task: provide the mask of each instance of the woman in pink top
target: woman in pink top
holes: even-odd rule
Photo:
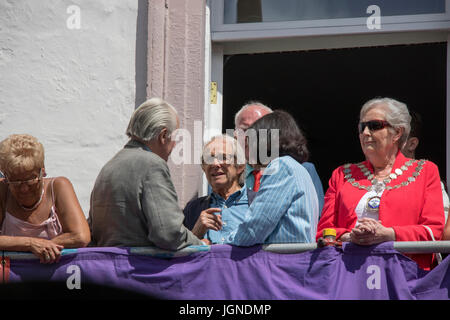
[[[0,143],[0,169],[5,177],[0,184],[0,250],[11,251],[30,251],[40,258],[40,263],[51,263],[59,261],[62,248],[86,247],[90,240],[90,233],[88,225],[79,203],[71,182],[66,177],[59,177],[51,179],[45,178],[44,155],[44,150],[42,145],[35,137],[24,134],[19,135],[15,134],[8,137]]]

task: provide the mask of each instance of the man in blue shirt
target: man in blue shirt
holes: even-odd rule
[[[243,151],[234,138],[226,135],[215,137],[205,145],[202,155],[202,168],[212,189],[211,195],[193,200],[188,203],[183,211],[185,215],[184,224],[190,230],[201,239],[205,238],[214,243],[223,243],[228,236],[243,220],[244,214],[248,208],[248,202],[246,189],[239,184],[243,174],[245,161]],[[226,214],[221,214],[222,209],[227,209]]]

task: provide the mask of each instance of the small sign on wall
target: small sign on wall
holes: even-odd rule
[[[210,91],[210,103],[213,104],[217,104],[217,82],[211,82]]]

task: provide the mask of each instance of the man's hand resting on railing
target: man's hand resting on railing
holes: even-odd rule
[[[395,233],[393,228],[387,228],[382,225],[381,222],[370,218],[363,218],[359,219],[357,225],[353,228],[351,232],[343,234],[340,238],[341,241],[350,241],[356,244],[361,245],[370,245],[377,244],[382,242],[391,241],[395,241]]]

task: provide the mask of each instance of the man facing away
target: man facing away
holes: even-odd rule
[[[176,110],[169,104],[160,98],[152,98],[145,102],[136,109],[130,120],[126,133],[130,140],[100,171],[91,194],[91,205],[89,215],[89,223],[92,235],[92,246],[154,246],[169,250],[178,250],[190,245],[200,245],[205,244],[183,225],[184,216],[178,205],[177,195],[172,181],[167,163],[168,158],[176,143],[171,138],[172,133],[179,128],[179,121]]]

